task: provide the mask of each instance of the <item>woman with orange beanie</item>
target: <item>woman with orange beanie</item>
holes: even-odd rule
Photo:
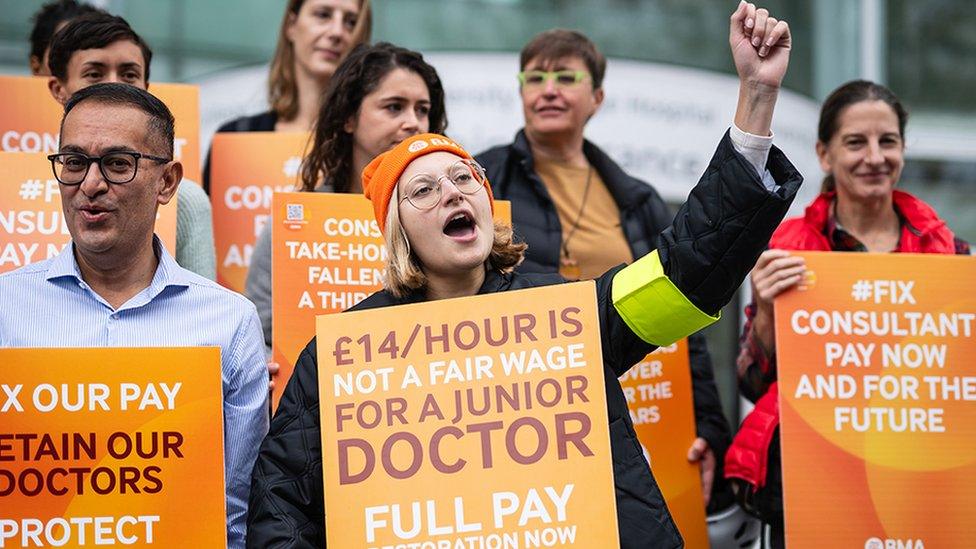
[[[709,167],[672,223],[659,237],[658,249],[628,266],[617,266],[595,280],[601,332],[620,545],[623,549],[654,547],[680,547],[683,543],[636,439],[618,377],[658,345],[666,345],[716,320],[718,312],[731,298],[787,210],[802,179],[769,137],[772,113],[789,54],[789,27],[742,3],[732,18],[731,46],[743,83],[734,126],[722,139]],[[412,136],[374,159],[362,173],[363,193],[370,199],[389,252],[386,287],[353,308],[358,310],[558,284],[566,281],[556,274],[520,274],[513,271],[524,255],[525,245],[513,242],[511,227],[493,221],[494,198],[483,170],[459,144],[434,133]],[[314,340],[302,352],[261,449],[252,476],[248,523],[248,547],[321,547],[325,540],[316,347]]]

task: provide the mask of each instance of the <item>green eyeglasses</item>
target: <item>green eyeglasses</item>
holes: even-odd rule
[[[528,88],[540,88],[546,85],[547,82],[551,80],[557,88],[564,88],[576,85],[583,81],[588,75],[587,71],[577,70],[542,71],[533,70],[518,72],[518,78],[521,85]]]

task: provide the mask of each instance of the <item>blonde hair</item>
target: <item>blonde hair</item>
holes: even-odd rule
[[[294,47],[287,38],[286,33],[291,18],[297,16],[305,0],[289,0],[285,13],[280,26],[276,49],[270,65],[268,87],[268,96],[271,109],[280,120],[291,120],[298,114],[298,92],[295,73],[295,60]],[[370,0],[360,0],[360,12],[352,36],[352,42],[349,48],[350,52],[357,44],[369,42],[371,35],[371,13]]]
[[[412,251],[409,240],[399,218],[398,200],[391,200],[386,223],[385,241],[387,248],[387,267],[384,280],[384,288],[398,299],[414,291],[426,287],[428,281],[420,261]],[[511,272],[522,262],[527,245],[523,242],[515,242],[513,229],[510,224],[495,221],[492,249],[487,259],[489,268],[504,273]],[[394,198],[398,196],[398,184],[391,193]]]

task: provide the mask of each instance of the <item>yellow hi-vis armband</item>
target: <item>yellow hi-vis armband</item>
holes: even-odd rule
[[[659,346],[666,346],[715,322],[720,318],[720,314],[713,317],[701,311],[683,294],[665,274],[656,249],[618,272],[612,280],[612,299],[615,308],[629,328],[644,341]]]

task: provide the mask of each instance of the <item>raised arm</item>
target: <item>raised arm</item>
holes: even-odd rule
[[[738,102],[734,120],[736,126],[743,131],[758,136],[769,136],[774,108],[782,82],[788,66],[792,40],[788,23],[771,17],[766,9],[756,8],[754,4],[741,2],[730,18],[730,46],[740,82]]]
[[[774,107],[788,62],[791,40],[788,26],[750,4],[742,3],[731,17],[730,44],[740,80],[740,90],[733,134],[724,136],[704,174],[676,215],[671,225],[660,234],[657,250],[612,275],[612,301],[619,317],[637,337],[652,345],[665,345],[700,329],[718,319],[718,313],[730,300],[765,248],[773,232],[785,215],[803,179],[782,152],[768,142]],[[616,357],[615,367],[624,370],[632,365],[630,351]],[[760,160],[740,142],[750,138],[749,147],[761,149]],[[635,348],[634,355],[643,349]]]

